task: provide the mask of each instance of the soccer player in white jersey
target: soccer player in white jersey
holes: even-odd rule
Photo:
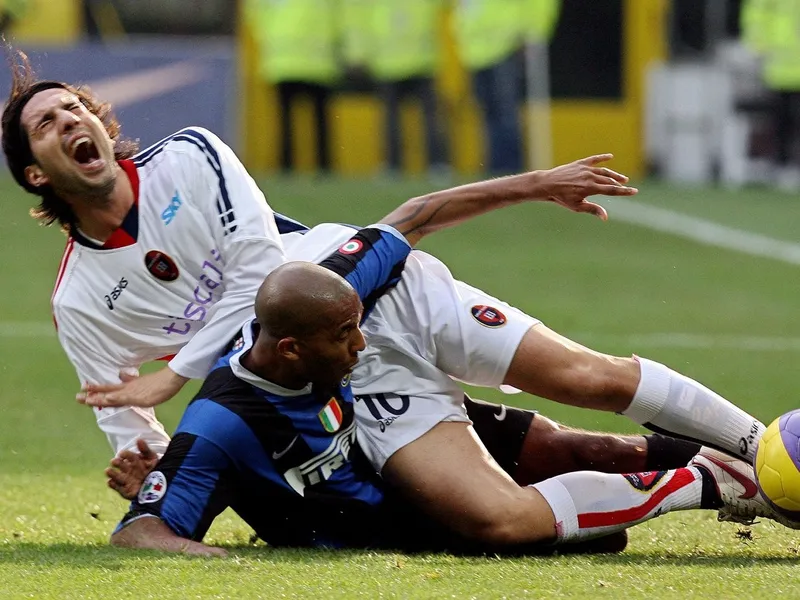
[[[40,216],[60,221],[70,232],[72,241],[60,273],[61,282],[54,296],[55,317],[63,311],[60,338],[89,388],[86,402],[104,405],[117,403],[152,406],[174,395],[187,378],[203,375],[229,336],[207,335],[211,350],[196,347],[193,326],[211,327],[223,311],[247,311],[244,288],[284,259],[270,210],[232,152],[205,131],[183,131],[144,153],[128,167],[115,161],[111,121],[106,128],[97,116],[96,101],[86,93],[57,82],[33,82],[29,72],[19,72],[3,120],[3,146],[12,172],[21,186],[43,197]],[[500,543],[514,541],[521,513],[529,509],[530,488],[519,488],[493,464],[473,435],[461,403],[462,394],[446,375],[481,385],[507,385],[569,404],[619,412],[654,428],[706,442],[749,460],[764,425],[706,388],[650,360],[602,356],[561,337],[531,318],[460,282],[455,282],[441,263],[423,253],[408,272],[406,292],[385,295],[376,310],[385,320],[366,332],[377,353],[366,357],[359,393],[363,394],[360,442],[376,468],[397,485],[416,491],[413,499],[462,533]],[[597,157],[548,172],[535,172],[425,196],[414,202],[414,224],[429,232],[492,209],[536,198],[548,198],[577,211],[603,215],[602,207],[584,200],[589,193],[631,194],[622,177],[597,165]],[[117,450],[132,447],[137,436],[164,443],[168,438],[150,412],[122,409],[106,415],[103,409],[97,418]],[[568,538],[582,535],[577,519],[592,488],[606,483],[585,476],[569,486],[540,491]],[[139,243],[139,229],[125,225],[127,215],[154,220],[153,243],[169,244],[169,227],[185,217],[198,226],[206,243],[196,245],[197,257],[179,244],[149,248]],[[179,350],[167,368],[121,387],[104,385],[117,378],[106,362],[108,356],[124,357],[115,367],[130,366]],[[163,205],[139,207],[135,179],[144,190],[158,163],[166,167]],[[118,261],[105,259],[101,287],[94,286],[100,276],[80,278],[80,260],[89,255],[121,256],[128,251],[132,256],[118,263],[137,276],[115,271]],[[738,499],[735,489],[728,494],[728,511],[746,518],[765,509],[747,494]],[[660,478],[649,492],[674,494],[700,494],[699,474],[677,487]],[[735,472],[752,479],[751,467],[710,455],[708,471]],[[395,326],[405,326],[409,305],[419,313],[410,322],[417,341],[405,347]],[[299,258],[314,253],[313,236],[296,244]],[[146,289],[155,282],[158,297],[140,297],[131,280]],[[635,500],[622,492],[614,512],[625,512]],[[423,304],[392,305],[405,293]],[[403,410],[378,394],[398,394]],[[61,287],[77,286],[75,305]],[[109,319],[118,319],[122,325],[110,335]],[[374,384],[379,376],[390,388]],[[183,275],[185,284],[170,288]],[[174,342],[182,335],[187,345]]]
[[[265,273],[286,260],[272,213],[262,194],[231,150],[209,131],[189,128],[135,156],[122,144],[118,157],[101,120],[91,115],[88,98],[47,81],[32,89],[20,125],[37,159],[26,167],[22,185],[44,191],[38,212],[45,220],[57,218],[70,232],[51,301],[60,342],[83,382],[118,382],[120,368],[166,357],[172,358],[150,383],[173,394],[190,378],[203,378],[238,326],[252,311],[253,295]],[[115,450],[132,447],[137,437],[143,437],[161,453],[169,440],[149,409],[125,408],[97,410],[97,420]],[[12,136],[4,136],[4,145],[14,144]]]

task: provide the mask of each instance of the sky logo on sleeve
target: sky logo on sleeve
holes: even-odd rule
[[[173,220],[182,204],[178,191],[176,190],[174,195],[171,200],[170,203],[164,210],[161,214],[161,218],[165,225],[169,225]]]

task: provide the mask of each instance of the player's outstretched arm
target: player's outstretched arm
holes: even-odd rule
[[[168,365],[159,370],[142,376],[129,370],[120,372],[120,383],[108,384],[84,384],[80,392],[76,394],[76,399],[79,403],[100,408],[134,406],[146,408],[151,408],[163,403],[175,396],[189,380],[173,372]]]
[[[525,201],[537,200],[554,202],[574,212],[590,213],[606,221],[608,215],[603,207],[586,199],[591,195],[630,196],[637,194],[638,189],[625,185],[629,177],[599,165],[614,157],[610,154],[602,154],[585,158],[547,170],[531,172],[469,184],[410,199],[379,222],[394,226],[413,245],[428,234],[454,225],[481,214]]]
[[[181,537],[174,533],[163,521],[155,517],[143,517],[133,521],[113,533],[110,540],[112,545],[125,548],[138,549],[146,549],[195,555],[225,557],[228,553],[224,549],[210,546]]]

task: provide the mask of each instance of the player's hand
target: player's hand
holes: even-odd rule
[[[536,194],[536,197],[545,198],[574,212],[593,214],[602,220],[607,220],[608,215],[605,209],[598,204],[588,201],[587,197],[594,195],[621,196],[632,196],[639,192],[637,188],[627,186],[628,177],[599,164],[614,158],[612,154],[600,154],[581,159],[573,162],[540,172],[541,179],[537,182],[542,191]]]
[[[128,406],[153,407],[167,401],[179,392],[188,379],[177,374],[168,367],[166,367],[156,372],[141,376],[125,371],[120,372],[121,384],[85,384],[82,388],[81,392],[76,395],[76,399],[79,403],[99,408]]]
[[[133,500],[137,495],[144,480],[158,462],[158,456],[150,448],[146,441],[140,438],[137,442],[138,453],[128,450],[120,452],[110,463],[110,467],[105,470],[107,478],[107,485],[128,500]]]

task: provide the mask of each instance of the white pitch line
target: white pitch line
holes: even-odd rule
[[[605,344],[624,345],[634,351],[639,347],[656,348],[715,349],[727,349],[760,352],[779,352],[800,351],[800,337],[765,336],[726,334],[706,334],[671,332],[664,332],[645,334],[615,334],[588,332],[574,332],[566,335],[580,343],[592,345]],[[53,323],[33,321],[0,322],[0,339],[38,338],[53,338],[57,335]]]
[[[613,198],[603,203],[609,212],[610,219],[622,221],[666,233],[672,234],[707,245],[719,247],[752,255],[774,259],[795,265],[800,265],[800,244],[780,240],[748,231],[725,226],[718,223],[669,210],[646,205],[622,198]]]
[[[727,349],[760,352],[777,352],[800,351],[800,338],[773,336],[758,336],[727,334],[704,334],[671,332],[663,333],[639,334],[605,334],[586,332],[567,336],[580,343],[593,345],[602,344],[626,345],[633,351],[638,347],[664,348],[703,349]]]
[[[0,338],[24,338],[47,337],[55,337],[56,333],[55,325],[51,322],[28,321],[12,322],[4,322],[0,321]]]

